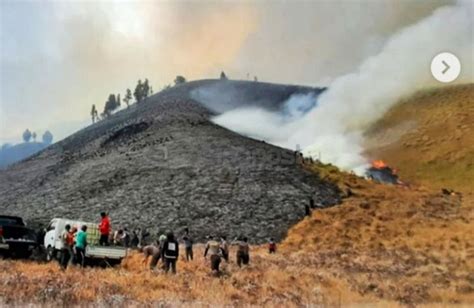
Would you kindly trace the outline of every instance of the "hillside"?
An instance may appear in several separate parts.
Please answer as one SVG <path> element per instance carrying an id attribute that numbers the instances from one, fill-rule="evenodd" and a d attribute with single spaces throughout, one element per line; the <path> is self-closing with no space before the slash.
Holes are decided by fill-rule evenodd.
<path id="1" fill-rule="evenodd" d="M 312 189 L 331 183 L 346 195 L 339 206 L 318 209 L 291 227 L 278 247 L 277 254 L 269 256 L 264 245 L 252 246 L 250 266 L 239 270 L 235 263 L 235 249 L 231 250 L 231 264 L 223 264 L 223 273 L 218 277 L 210 274 L 208 261 L 202 257 L 204 247 L 197 245 L 195 252 L 196 260 L 188 263 L 181 259 L 178 263 L 178 275 L 170 277 L 159 271 L 151 272 L 143 266 L 140 253 L 133 252 L 118 269 L 106 269 L 88 268 L 82 271 L 71 267 L 64 273 L 56 263 L 40 264 L 30 261 L 0 260 L 0 280 L 6 282 L 0 292 L 0 305 L 26 305 L 32 302 L 47 305 L 136 306 L 247 306 L 280 307 L 323 306 L 443 307 L 457 305 L 471 306 L 474 302 L 474 233 L 472 228 L 474 219 L 474 195 L 461 180 L 461 186 L 451 186 L 462 193 L 443 193 L 434 185 L 417 185 L 417 175 L 421 175 L 419 182 L 431 184 L 423 173 L 414 173 L 409 181 L 412 185 L 382 185 L 339 171 L 336 167 L 315 162 L 297 167 L 318 179 Z M 436 90 L 436 99 L 444 96 L 445 91 L 449 101 L 470 87 L 466 86 Z M 380 124 L 379 129 L 371 131 L 372 136 L 394 136 Z M 414 103 L 417 96 L 421 102 L 431 95 L 419 94 L 408 100 Z M 448 145 L 462 152 L 466 149 L 454 141 Z M 437 121 L 431 121 L 421 127 L 431 133 L 430 123 L 436 126 Z M 396 157 L 387 152 L 383 158 L 392 163 Z M 455 174 L 464 180 L 468 168 Z M 465 105 L 469 98 L 459 100 L 460 107 Z M 439 106 L 435 105 L 433 114 L 425 117 L 435 116 Z M 462 114 L 460 110 L 452 108 L 453 114 Z M 410 169 L 403 173 L 402 179 L 410 174 Z M 425 147 L 415 146 L 420 150 Z"/>
<path id="2" fill-rule="evenodd" d="M 312 90 L 307 88 L 253 82 L 205 80 L 184 84 L 159 93 L 132 107 L 86 128 L 55 144 L 35 155 L 0 172 L 0 212 L 19 215 L 30 221 L 47 223 L 51 218 L 63 216 L 97 222 L 99 213 L 104 210 L 110 212 L 114 226 L 145 227 L 153 233 L 170 229 L 177 231 L 189 226 L 199 240 L 210 234 L 226 234 L 230 237 L 248 235 L 255 241 L 263 241 L 269 237 L 282 238 L 289 227 L 304 218 L 304 204 L 313 193 L 318 207 L 325 207 L 339 203 L 339 194 L 335 186 L 318 178 L 297 164 L 294 152 L 241 136 L 214 124 L 208 119 L 216 113 L 190 97 L 190 91 L 218 86 L 232 87 L 240 93 L 231 103 L 254 104 L 277 108 L 294 93 Z M 312 89 L 318 94 L 320 89 Z"/>
<path id="3" fill-rule="evenodd" d="M 47 147 L 48 144 L 37 142 L 26 142 L 22 143 L 9 146 L 0 148 L 0 169 L 5 167 L 16 162 L 24 159 L 30 156 Z"/>
<path id="4" fill-rule="evenodd" d="M 373 183 L 349 174 L 340 173 L 336 169 L 314 165 L 309 168 L 339 184 L 342 190 L 351 189 L 351 197 L 345 199 L 340 206 L 314 211 L 313 215 L 290 229 L 281 249 L 287 252 L 300 264 L 307 264 L 318 269 L 321 275 L 331 277 L 344 287 L 339 288 L 340 294 L 350 302 L 358 302 L 354 293 L 368 301 L 383 303 L 422 304 L 429 306 L 436 304 L 446 305 L 474 303 L 474 235 L 472 227 L 474 222 L 474 197 L 473 193 L 447 195 L 436 190 L 419 187 L 394 186 Z"/>
<path id="5" fill-rule="evenodd" d="M 203 245 L 196 245 L 194 262 L 185 262 L 182 256 L 178 263 L 178 274 L 174 276 L 165 275 L 160 269 L 152 273 L 142 263 L 142 256 L 134 251 L 118 269 L 87 268 L 83 270 L 73 267 L 63 272 L 56 263 L 40 264 L 30 261 L 0 260 L 0 280 L 6 282 L 0 293 L 0 305 L 27 305 L 33 302 L 45 305 L 136 306 L 235 306 L 290 307 L 313 306 L 370 306 L 393 307 L 406 306 L 443 307 L 447 305 L 474 303 L 474 235 L 472 231 L 474 204 L 466 202 L 465 196 L 443 194 L 426 189 L 375 184 L 350 174 L 341 173 L 335 167 L 313 164 L 306 169 L 338 184 L 342 190 L 350 189 L 352 193 L 340 206 L 317 210 L 290 229 L 286 238 L 279 246 L 276 255 L 269 255 L 264 245 L 251 247 L 250 266 L 239 269 L 235 263 L 235 247 L 231 252 L 231 264 L 222 263 L 223 273 L 217 277 L 210 273 L 208 260 L 203 259 Z"/>
<path id="6" fill-rule="evenodd" d="M 474 85 L 470 84 L 420 92 L 400 102 L 385 114 L 383 118 L 372 126 L 366 134 L 369 158 L 381 159 L 398 170 L 401 180 L 409 185 L 382 185 L 361 179 L 351 174 L 346 174 L 331 166 L 312 165 L 308 169 L 333 182 L 350 195 L 340 206 L 315 211 L 313 215 L 290 229 L 282 247 L 302 263 L 309 262 L 324 274 L 336 277 L 340 285 L 345 285 L 340 292 L 349 298 L 352 291 L 368 300 L 376 296 L 377 302 L 392 305 L 392 301 L 404 304 L 449 305 L 474 303 L 474 232 L 474 185 L 474 137 Z M 442 192 L 440 188 L 448 188 L 458 192 Z"/>
<path id="7" fill-rule="evenodd" d="M 421 92 L 416 95 L 406 99 L 395 106 L 381 119 L 370 128 L 367 133 L 367 154 L 373 159 L 381 159 L 397 169 L 402 179 L 409 182 L 421 184 L 429 187 L 454 189 L 461 191 L 473 191 L 474 165 L 474 84 L 463 85 Z"/>

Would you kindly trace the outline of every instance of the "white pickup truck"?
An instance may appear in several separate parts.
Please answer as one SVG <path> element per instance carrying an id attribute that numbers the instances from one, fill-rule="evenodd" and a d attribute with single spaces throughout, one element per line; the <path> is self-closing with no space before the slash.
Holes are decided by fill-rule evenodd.
<path id="1" fill-rule="evenodd" d="M 126 257 L 127 253 L 127 249 L 125 247 L 113 246 L 99 246 L 99 238 L 100 236 L 98 228 L 98 224 L 59 218 L 54 218 L 48 225 L 44 239 L 44 247 L 46 248 L 47 254 L 46 258 L 48 262 L 59 257 L 59 253 L 63 246 L 61 239 L 61 235 L 64 230 L 66 225 L 69 224 L 71 228 L 75 227 L 78 231 L 83 225 L 87 225 L 87 244 L 85 253 L 86 261 L 103 261 L 111 265 L 115 265 L 120 263 L 122 259 Z"/>

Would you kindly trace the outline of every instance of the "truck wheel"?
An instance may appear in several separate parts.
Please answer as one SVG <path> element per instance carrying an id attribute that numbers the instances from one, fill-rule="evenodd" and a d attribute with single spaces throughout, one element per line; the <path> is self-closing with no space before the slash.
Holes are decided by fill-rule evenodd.
<path id="1" fill-rule="evenodd" d="M 55 257 L 55 252 L 53 247 L 49 246 L 48 246 L 46 250 L 46 253 L 45 258 L 47 262 L 51 262 Z"/>
<path id="2" fill-rule="evenodd" d="M 15 252 L 17 258 L 26 259 L 30 258 L 30 257 L 32 253 L 33 252 L 27 249 L 21 249 Z"/>

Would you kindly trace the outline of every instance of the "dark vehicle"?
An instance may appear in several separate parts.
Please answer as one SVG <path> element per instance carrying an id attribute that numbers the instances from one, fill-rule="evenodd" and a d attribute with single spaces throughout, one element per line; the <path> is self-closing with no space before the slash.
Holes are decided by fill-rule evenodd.
<path id="1" fill-rule="evenodd" d="M 10 256 L 22 258 L 28 258 L 32 253 L 33 249 L 37 246 L 36 235 L 34 230 L 27 228 L 22 218 L 21 217 L 0 215 L 0 253 L 6 256 Z"/>

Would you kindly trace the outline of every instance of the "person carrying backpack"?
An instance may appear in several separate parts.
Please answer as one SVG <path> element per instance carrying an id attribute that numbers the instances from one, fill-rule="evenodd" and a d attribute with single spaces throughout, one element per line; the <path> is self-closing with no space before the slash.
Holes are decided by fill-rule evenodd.
<path id="1" fill-rule="evenodd" d="M 165 241 L 164 240 L 163 249 L 163 255 L 165 263 L 165 270 L 167 273 L 171 269 L 172 273 L 175 274 L 176 272 L 176 266 L 177 260 L 179 256 L 179 244 L 174 235 L 172 232 L 169 232 Z"/>

